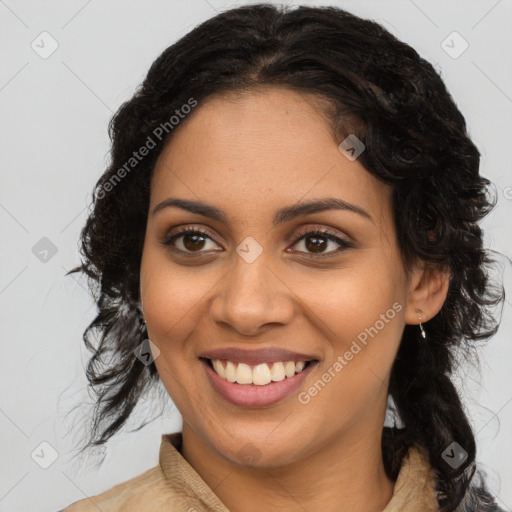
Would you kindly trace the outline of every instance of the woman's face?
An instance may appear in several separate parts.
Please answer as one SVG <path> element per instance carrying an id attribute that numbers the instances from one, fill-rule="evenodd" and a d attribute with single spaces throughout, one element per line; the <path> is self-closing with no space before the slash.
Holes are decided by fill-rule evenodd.
<path id="1" fill-rule="evenodd" d="M 338 439 L 351 440 L 352 444 L 374 435 L 379 443 L 386 406 L 388 378 L 407 317 L 406 308 L 411 287 L 400 258 L 392 212 L 392 190 L 340 151 L 326 120 L 306 97 L 284 89 L 266 89 L 256 93 L 212 99 L 200 104 L 174 135 L 158 159 L 151 185 L 151 198 L 141 268 L 141 297 L 150 340 L 161 350 L 155 361 L 161 380 L 183 417 L 184 425 L 206 446 L 236 464 L 248 463 L 258 466 L 279 466 L 326 450 Z M 184 206 L 156 206 L 172 198 L 200 205 L 194 213 Z M 338 201 L 339 208 L 326 204 L 326 209 L 302 206 L 322 200 Z M 226 375 L 222 377 L 211 368 L 209 359 L 219 359 Z M 309 361 L 303 371 L 289 362 Z M 183 228 L 201 232 L 182 235 Z M 175 234 L 168 245 L 161 243 Z"/>

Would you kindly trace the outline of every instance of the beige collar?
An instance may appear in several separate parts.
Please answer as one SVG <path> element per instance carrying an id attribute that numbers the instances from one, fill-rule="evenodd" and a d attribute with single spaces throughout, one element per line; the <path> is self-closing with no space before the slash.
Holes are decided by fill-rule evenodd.
<path id="1" fill-rule="evenodd" d="M 435 489 L 435 477 L 429 463 L 426 451 L 418 445 L 411 447 L 408 453 L 404 458 L 394 489 L 393 495 L 390 501 L 382 512 L 434 512 L 438 510 Z M 180 494 L 195 498 L 199 504 L 198 512 L 229 512 L 219 499 L 198 474 L 180 453 L 182 440 L 181 431 L 173 434 L 162 435 L 159 459 L 162 470 L 166 479 L 173 488 Z"/>

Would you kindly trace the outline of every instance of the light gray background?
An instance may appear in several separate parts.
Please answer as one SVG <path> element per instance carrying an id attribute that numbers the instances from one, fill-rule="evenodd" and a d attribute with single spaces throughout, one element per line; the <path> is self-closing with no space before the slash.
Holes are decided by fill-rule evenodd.
<path id="1" fill-rule="evenodd" d="M 0 0 L 0 153 L 1 159 L 0 224 L 1 228 L 0 319 L 2 328 L 0 426 L 0 508 L 1 512 L 54 511 L 86 496 L 97 494 L 156 465 L 161 434 L 178 430 L 182 422 L 170 403 L 163 417 L 135 433 L 124 432 L 108 444 L 106 461 L 100 470 L 74 464 L 72 458 L 81 430 L 90 408 L 83 367 L 89 355 L 82 346 L 82 332 L 96 312 L 84 278 L 64 277 L 65 272 L 78 263 L 77 239 L 86 217 L 92 187 L 104 168 L 108 149 L 107 124 L 115 109 L 130 96 L 160 52 L 203 20 L 228 7 L 243 4 L 211 0 L 164 1 L 90 0 L 42 1 Z M 510 0 L 446 1 L 407 0 L 339 1 L 332 3 L 364 17 L 375 19 L 437 66 L 468 123 L 470 134 L 483 155 L 482 172 L 496 183 L 499 205 L 484 223 L 488 245 L 501 252 L 511 255 L 512 183 L 511 161 L 512 120 L 512 5 Z M 511 362 L 512 302 L 506 302 L 500 331 L 482 352 L 481 387 L 478 372 L 461 368 L 458 379 L 477 433 L 479 466 L 487 471 L 490 488 L 499 495 L 500 506 L 512 510 L 512 389 Z M 456 59 L 448 55 L 440 44 L 455 30 L 470 44 L 467 50 Z M 45 30 L 58 42 L 58 49 L 45 60 L 30 47 L 33 40 L 41 47 L 39 34 Z M 58 250 L 45 264 L 31 250 L 42 237 L 48 237 Z M 30 456 L 34 450 L 48 458 L 52 450 L 40 443 L 47 442 L 58 452 L 58 459 L 47 469 L 42 469 Z M 148 415 L 149 398 L 130 423 L 131 428 Z M 511 272 L 505 268 L 505 284 L 510 290 Z M 454 51 L 461 48 L 461 41 L 454 40 Z M 310 1 L 308 5 L 327 5 Z"/>

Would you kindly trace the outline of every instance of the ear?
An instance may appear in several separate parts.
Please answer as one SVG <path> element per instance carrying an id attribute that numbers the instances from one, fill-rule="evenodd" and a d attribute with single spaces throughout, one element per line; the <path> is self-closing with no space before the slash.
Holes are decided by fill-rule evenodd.
<path id="1" fill-rule="evenodd" d="M 409 282 L 409 292 L 405 312 L 405 323 L 415 325 L 426 322 L 435 316 L 441 309 L 446 299 L 448 291 L 450 279 L 450 274 L 448 269 L 437 266 L 435 267 L 428 265 L 424 262 L 419 262 L 414 268 L 411 274 Z"/>

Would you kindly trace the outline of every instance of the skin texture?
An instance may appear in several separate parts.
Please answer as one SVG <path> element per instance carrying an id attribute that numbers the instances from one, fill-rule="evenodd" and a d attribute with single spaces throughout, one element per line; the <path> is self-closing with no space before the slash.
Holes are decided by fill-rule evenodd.
<path id="1" fill-rule="evenodd" d="M 151 185 L 151 198 L 141 268 L 141 300 L 150 338 L 161 351 L 155 362 L 164 385 L 183 417 L 183 455 L 231 511 L 281 510 L 292 511 L 310 510 L 363 512 L 381 511 L 392 497 L 394 483 L 385 476 L 380 445 L 386 406 L 389 375 L 405 324 L 423 323 L 438 313 L 446 297 L 448 282 L 446 274 L 426 269 L 419 263 L 406 273 L 400 256 L 392 213 L 391 188 L 368 173 L 357 160 L 351 162 L 339 150 L 328 123 L 321 114 L 314 97 L 278 88 L 268 88 L 236 95 L 209 98 L 178 128 L 158 159 Z M 320 362 L 297 391 L 278 404 L 258 409 L 242 408 L 225 401 L 211 386 L 197 356 L 207 350 L 226 347 L 257 348 L 274 346 L 314 355 Z M 308 390 L 363 331 L 373 325 L 397 302 L 402 308 L 307 405 L 299 402 L 297 394 Z M 372 219 L 347 210 L 332 210 L 306 215 L 272 227 L 273 212 L 284 206 L 333 196 L 364 209 Z M 170 197 L 203 201 L 227 212 L 226 224 L 173 206 L 152 214 L 154 206 Z M 209 232 L 203 245 L 183 245 L 184 237 L 176 239 L 173 245 L 194 256 L 178 254 L 159 241 L 182 225 Z M 319 254 L 331 254 L 315 260 L 312 244 L 297 235 L 327 228 L 354 246 L 346 249 L 331 241 Z M 254 262 L 248 264 L 235 250 L 250 235 L 264 250 Z M 245 449 L 257 454 L 250 466 L 240 457 Z"/>

